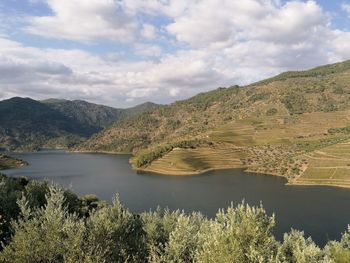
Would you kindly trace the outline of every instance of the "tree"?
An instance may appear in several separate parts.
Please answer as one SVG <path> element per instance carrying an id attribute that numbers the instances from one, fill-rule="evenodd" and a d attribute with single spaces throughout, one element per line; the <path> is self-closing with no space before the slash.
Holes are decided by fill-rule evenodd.
<path id="1" fill-rule="evenodd" d="M 87 249 L 86 253 L 93 262 L 144 262 L 146 258 L 146 252 L 145 241 L 146 237 L 142 226 L 142 222 L 139 216 L 131 214 L 128 210 L 124 209 L 117 197 L 115 197 L 111 206 L 107 206 L 93 212 L 87 220 L 86 222 L 87 232 L 87 240 L 86 245 Z"/>
<path id="2" fill-rule="evenodd" d="M 215 220 L 210 221 L 206 224 L 204 224 L 200 232 L 199 242 L 202 246 L 197 253 L 196 258 L 196 262 L 210 263 L 229 262 L 243 262 L 247 263 L 264 262 L 269 262 L 273 260 L 277 252 L 277 242 L 272 234 L 272 230 L 275 224 L 274 216 L 268 217 L 262 206 L 258 207 L 252 207 L 243 203 L 236 208 L 231 205 L 226 212 L 222 210 L 217 214 Z"/>
<path id="3" fill-rule="evenodd" d="M 20 263 L 29 262 L 86 262 L 83 250 L 83 244 L 85 228 L 83 221 L 74 214 L 69 214 L 67 208 L 64 204 L 65 201 L 63 191 L 55 187 L 50 187 L 49 192 L 46 197 L 47 203 L 44 207 L 35 209 L 34 211 L 30 208 L 27 200 L 24 195 L 18 202 L 20 209 L 21 218 L 17 221 L 12 221 L 13 229 L 15 233 L 10 244 L 6 246 L 0 256 L 0 262 L 12 262 Z"/>
<path id="4" fill-rule="evenodd" d="M 326 262 L 325 253 L 309 238 L 305 239 L 303 232 L 293 230 L 288 234 L 284 234 L 284 239 L 282 244 L 278 250 L 278 262 L 285 263 L 313 263 Z"/>

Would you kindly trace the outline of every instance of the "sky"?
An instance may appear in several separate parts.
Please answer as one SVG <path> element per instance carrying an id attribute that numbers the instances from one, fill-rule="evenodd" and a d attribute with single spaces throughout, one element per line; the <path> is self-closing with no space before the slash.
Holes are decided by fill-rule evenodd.
<path id="1" fill-rule="evenodd" d="M 350 0 L 287 1 L 283 0 L 0 0 L 0 100 L 16 96 L 38 99 L 56 98 L 77 99 L 123 108 L 149 101 L 163 104 L 187 98 L 196 94 L 220 87 L 248 84 L 288 70 L 302 70 L 316 66 L 350 59 Z"/>

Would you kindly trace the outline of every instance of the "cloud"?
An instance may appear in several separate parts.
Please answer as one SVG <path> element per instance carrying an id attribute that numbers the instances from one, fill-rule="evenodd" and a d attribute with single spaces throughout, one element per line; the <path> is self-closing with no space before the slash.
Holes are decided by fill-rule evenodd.
<path id="1" fill-rule="evenodd" d="M 342 7 L 342 10 L 346 12 L 350 15 L 350 4 L 347 4 L 343 3 L 341 7 Z"/>
<path id="2" fill-rule="evenodd" d="M 127 13 L 119 1 L 105 0 L 46 0 L 46 3 L 51 10 L 53 14 L 48 16 L 37 16 L 29 18 L 29 24 L 26 29 L 29 33 L 51 38 L 74 40 L 86 42 L 92 42 L 104 40 L 111 40 L 121 42 L 129 42 L 134 40 L 138 27 L 135 18 Z"/>
<path id="3" fill-rule="evenodd" d="M 253 39 L 278 42 L 291 43 L 296 43 L 305 40 L 318 34 L 327 25 L 328 19 L 319 6 L 314 1 L 302 2 L 288 2 L 282 6 L 267 1 L 247 0 L 242 2 L 226 0 L 222 1 L 212 0 L 200 1 L 181 16 L 175 18 L 173 23 L 167 26 L 167 30 L 172 34 L 180 41 L 187 42 L 192 46 L 198 48 L 207 46 L 218 47 L 234 45 L 235 43 Z"/>
<path id="4" fill-rule="evenodd" d="M 136 44 L 134 48 L 136 54 L 142 57 L 155 57 L 153 58 L 160 57 L 162 54 L 162 49 L 158 45 L 142 44 Z"/>
<path id="5" fill-rule="evenodd" d="M 221 0 L 198 0 L 194 1 L 178 0 L 93 0 L 89 1 L 77 0 L 44 0 L 53 12 L 41 17 L 30 17 L 25 28 L 29 33 L 55 39 L 59 38 L 82 42 L 94 42 L 101 47 L 108 41 L 129 43 L 126 51 L 116 51 L 112 49 L 110 53 L 102 54 L 75 49 L 49 48 L 30 47 L 8 37 L 0 36 L 0 76 L 1 98 L 17 95 L 37 98 L 58 97 L 72 99 L 85 99 L 118 107 L 131 105 L 149 100 L 161 103 L 170 102 L 221 86 L 228 86 L 236 84 L 247 84 L 289 70 L 299 70 L 350 58 L 350 33 L 333 27 L 332 18 L 314 1 L 247 0 L 243 1 Z"/>
<path id="6" fill-rule="evenodd" d="M 339 61 L 345 60 L 350 58 L 350 44 L 349 46 L 350 40 L 350 32 L 344 32 L 339 30 L 335 30 L 333 33 L 333 37 L 330 41 L 330 45 L 332 46 L 332 52 L 330 52 L 330 56 L 333 56 L 332 60 Z"/>
<path id="7" fill-rule="evenodd" d="M 193 91 L 199 87 L 208 89 L 216 85 L 221 78 L 219 73 L 212 69 L 211 61 L 204 52 L 190 51 L 182 51 L 165 57 L 157 61 L 140 61 L 132 62 L 124 60 L 114 60 L 101 56 L 91 54 L 82 50 L 44 49 L 23 46 L 17 42 L 6 39 L 0 37 L 0 83 L 2 94 L 2 99 L 16 95 L 32 97 L 42 99 L 50 97 L 68 98 L 73 99 L 79 98 L 120 107 L 125 106 L 131 101 L 138 103 L 151 99 L 160 102 L 165 101 L 170 95 L 173 100 L 179 93 L 175 89 L 181 90 L 182 96 L 189 96 L 199 91 Z"/>
<path id="8" fill-rule="evenodd" d="M 156 28 L 152 25 L 148 24 L 144 24 L 142 28 L 141 35 L 145 38 L 149 40 L 151 40 L 155 39 L 157 34 L 156 32 Z"/>

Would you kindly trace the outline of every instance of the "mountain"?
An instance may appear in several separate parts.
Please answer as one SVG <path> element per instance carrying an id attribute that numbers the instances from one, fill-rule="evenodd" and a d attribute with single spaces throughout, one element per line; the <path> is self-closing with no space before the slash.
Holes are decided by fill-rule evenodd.
<path id="1" fill-rule="evenodd" d="M 240 167 L 250 171 L 286 176 L 290 183 L 315 184 L 350 185 L 350 141 L 350 80 L 350 60 L 305 71 L 285 72 L 275 77 L 243 87 L 234 86 L 227 88 L 221 88 L 195 96 L 190 99 L 163 106 L 125 118 L 105 129 L 77 147 L 76 150 L 118 152 L 130 152 L 134 154 L 132 161 L 135 168 L 142 170 L 167 174 L 193 174 L 212 169 L 233 168 Z"/>
<path id="2" fill-rule="evenodd" d="M 90 125 L 98 129 L 104 127 L 117 120 L 120 119 L 123 114 L 124 109 L 118 109 L 101 105 L 90 103 L 85 101 L 77 100 L 72 101 L 68 100 L 60 99 L 48 99 L 49 100 L 40 101 L 45 104 L 51 108 L 61 113 L 66 116 L 75 120 L 78 122 Z"/>
<path id="3" fill-rule="evenodd" d="M 122 109 L 114 108 L 102 105 L 95 104 L 80 100 L 73 100 L 73 101 L 61 99 L 48 99 L 46 100 L 40 101 L 53 109 L 60 112 L 64 115 L 77 121 L 77 122 L 86 124 L 95 127 L 98 129 L 103 128 L 114 122 L 118 121 L 124 118 L 144 112 L 158 107 L 158 105 L 150 102 L 147 102 L 130 108 Z"/>
<path id="4" fill-rule="evenodd" d="M 128 109 L 117 109 L 105 106 L 82 101 L 75 101 L 52 99 L 41 101 L 36 101 L 32 99 L 15 97 L 11 99 L 0 101 L 0 148 L 11 150 L 34 150 L 43 147 L 69 147 L 86 139 L 96 132 L 100 131 L 111 123 L 138 113 L 149 107 L 151 108 L 157 106 L 152 104 L 147 106 L 141 105 Z"/>

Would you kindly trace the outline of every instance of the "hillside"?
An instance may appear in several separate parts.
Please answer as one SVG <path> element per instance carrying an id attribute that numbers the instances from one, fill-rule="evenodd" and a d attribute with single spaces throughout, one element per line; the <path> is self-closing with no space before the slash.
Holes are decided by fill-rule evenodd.
<path id="1" fill-rule="evenodd" d="M 123 113 L 123 109 L 118 109 L 106 106 L 90 103 L 85 101 L 77 100 L 72 101 L 68 100 L 60 99 L 48 99 L 49 100 L 40 101 L 45 104 L 51 108 L 61 113 L 66 116 L 76 120 L 78 122 L 87 124 L 94 127 L 99 128 L 104 127 L 117 120 L 121 117 Z"/>
<path id="2" fill-rule="evenodd" d="M 73 101 L 52 99 L 40 102 L 29 98 L 16 98 L 0 101 L 0 149 L 17 150 L 35 150 L 44 147 L 65 147 L 69 147 L 88 138 L 93 134 L 101 130 L 112 122 L 143 111 L 148 107 L 156 107 L 156 105 L 151 104 L 147 106 L 141 105 L 128 109 L 116 109 L 83 101 Z"/>
<path id="3" fill-rule="evenodd" d="M 191 174 L 200 173 L 206 170 L 239 167 L 258 172 L 286 176 L 291 183 L 328 184 L 350 186 L 350 159 L 346 156 L 342 156 L 342 163 L 332 162 L 325 167 L 318 166 L 313 160 L 318 157 L 314 154 L 334 145 L 340 145 L 345 150 L 350 135 L 350 61 L 339 63 L 320 67 L 305 71 L 287 72 L 272 78 L 243 87 L 234 86 L 227 88 L 219 88 L 210 92 L 199 94 L 187 100 L 181 101 L 124 119 L 112 125 L 79 146 L 76 150 L 120 152 L 134 152 L 133 164 L 137 169 L 167 174 Z M 342 153 L 327 156 L 327 150 L 323 157 L 337 159 Z M 315 171 L 322 170 L 322 179 Z"/>
<path id="4" fill-rule="evenodd" d="M 8 169 L 12 168 L 16 168 L 24 166 L 28 164 L 28 163 L 22 160 L 14 158 L 4 154 L 0 154 L 0 170 Z"/>

